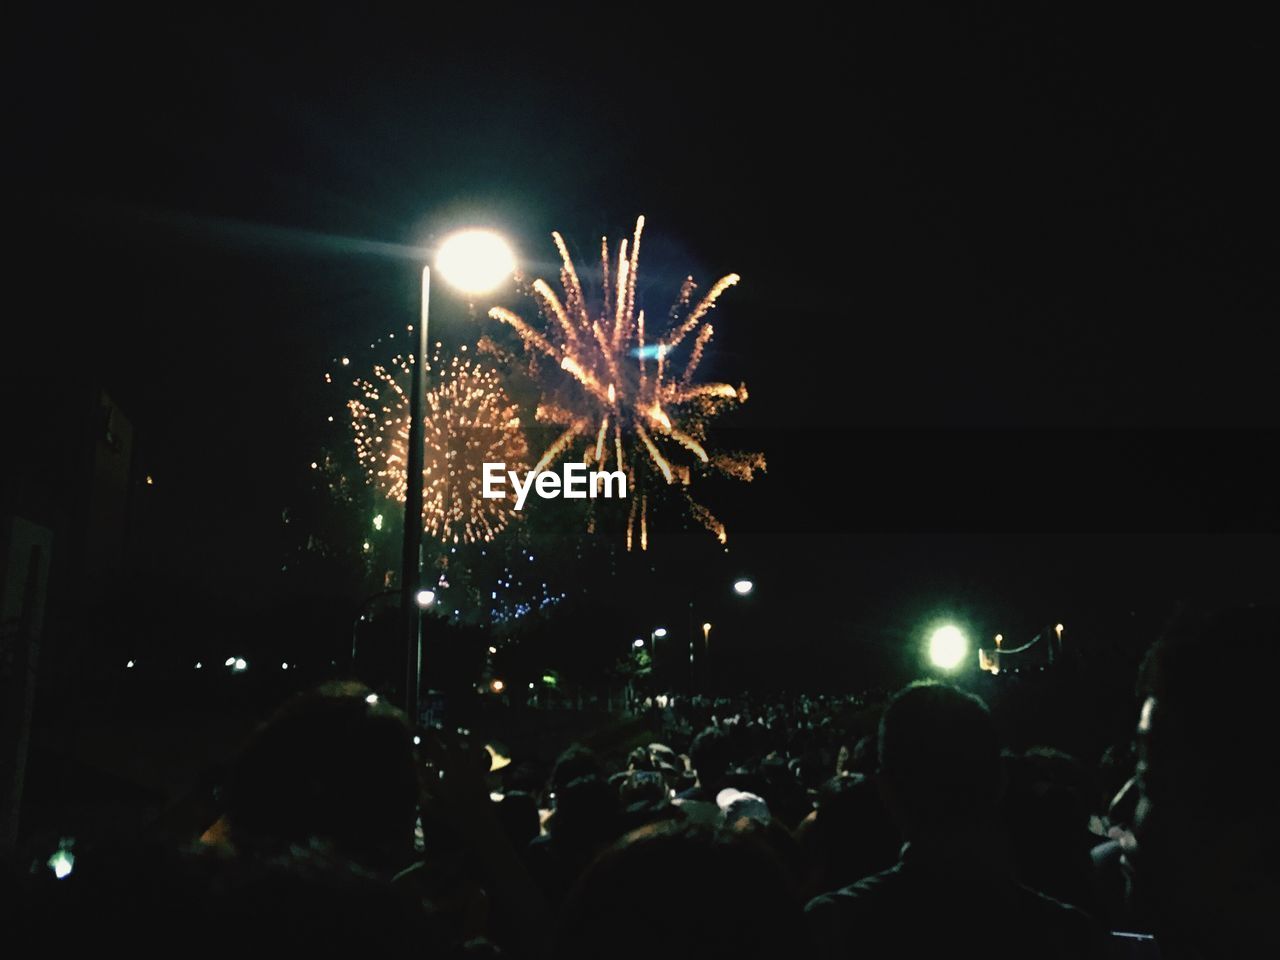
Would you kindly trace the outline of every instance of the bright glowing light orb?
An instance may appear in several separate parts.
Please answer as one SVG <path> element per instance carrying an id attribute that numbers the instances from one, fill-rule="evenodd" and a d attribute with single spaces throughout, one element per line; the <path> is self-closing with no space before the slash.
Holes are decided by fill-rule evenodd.
<path id="1" fill-rule="evenodd" d="M 445 240 L 437 253 L 436 268 L 447 283 L 465 293 L 480 295 L 493 290 L 513 274 L 516 266 L 515 257 L 506 241 L 493 231 L 480 229 L 468 229 L 452 235 Z"/>
<path id="2" fill-rule="evenodd" d="M 426 608 L 431 606 L 435 600 L 435 595 L 434 591 L 427 589 L 423 589 L 418 591 L 415 597 L 417 605 L 421 608 Z"/>
<path id="3" fill-rule="evenodd" d="M 74 868 L 74 855 L 66 849 L 59 849 L 48 859 L 47 864 L 53 871 L 56 879 L 62 879 L 68 876 Z"/>
<path id="4" fill-rule="evenodd" d="M 955 625 L 947 625 L 934 630 L 929 642 L 930 659 L 935 666 L 949 670 L 958 666 L 967 655 L 968 643 L 963 633 Z"/>
<path id="5" fill-rule="evenodd" d="M 667 636 L 667 630 L 663 627 L 658 627 L 654 632 L 654 636 L 658 638 L 663 638 Z"/>
<path id="6" fill-rule="evenodd" d="M 754 583 L 748 579 L 740 579 L 733 584 L 733 588 L 736 593 L 742 596 L 746 596 L 752 592 L 754 588 Z"/>

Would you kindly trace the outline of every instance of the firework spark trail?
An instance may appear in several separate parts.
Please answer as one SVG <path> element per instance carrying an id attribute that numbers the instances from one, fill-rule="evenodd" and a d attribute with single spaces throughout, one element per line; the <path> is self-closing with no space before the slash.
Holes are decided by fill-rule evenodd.
<path id="1" fill-rule="evenodd" d="M 423 524 L 427 534 L 448 543 L 491 541 L 510 521 L 514 499 L 483 498 L 483 463 L 506 462 L 510 469 L 522 469 L 527 448 L 518 418 L 518 407 L 509 400 L 495 372 L 455 357 L 441 369 L 438 356 L 434 361 L 436 385 L 426 395 Z M 357 457 L 368 481 L 390 499 L 402 502 L 406 499 L 409 419 L 409 398 L 397 379 L 411 375 L 408 361 L 398 356 L 389 367 L 375 366 L 372 380 L 358 379 L 354 381 L 362 396 L 348 402 Z"/>
<path id="2" fill-rule="evenodd" d="M 582 284 L 565 241 L 558 232 L 551 234 L 561 258 L 562 297 L 540 278 L 531 287 L 544 321 L 540 330 L 509 309 L 493 307 L 488 316 L 510 327 L 523 345 L 530 372 L 543 390 L 536 419 L 566 428 L 538 459 L 537 469 L 545 469 L 566 453 L 581 449 L 583 462 L 605 466 L 612 459 L 628 477 L 628 489 L 639 495 L 639 508 L 634 499 L 627 521 L 628 550 L 638 528 L 641 549 L 647 548 L 649 486 L 678 486 L 692 516 L 724 543 L 725 526 L 687 492 L 693 476 L 690 466 L 676 459 L 688 452 L 710 472 L 747 481 L 766 468 L 760 454 L 709 453 L 706 447 L 709 422 L 719 413 L 746 400 L 746 390 L 726 383 L 694 383 L 693 379 L 714 333 L 707 318 L 725 291 L 739 282 L 738 274 L 724 275 L 695 303 L 695 280 L 687 276 L 670 312 L 666 331 L 646 332 L 646 316 L 635 301 L 644 217 L 639 217 L 632 236 L 621 240 L 614 260 L 606 237 L 601 240 L 599 314 L 593 318 Z M 688 356 L 672 356 L 696 330 Z M 554 361 L 550 368 L 536 363 L 540 356 Z"/>

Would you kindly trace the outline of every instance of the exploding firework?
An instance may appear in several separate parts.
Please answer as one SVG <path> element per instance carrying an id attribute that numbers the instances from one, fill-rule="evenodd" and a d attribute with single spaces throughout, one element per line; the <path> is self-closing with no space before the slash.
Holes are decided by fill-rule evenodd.
<path id="1" fill-rule="evenodd" d="M 582 462 L 625 472 L 631 504 L 626 526 L 627 549 L 637 538 L 641 549 L 647 549 L 649 500 L 660 488 L 678 488 L 691 515 L 724 543 L 728 535 L 723 524 L 688 492 L 695 469 L 747 481 L 766 466 L 761 454 L 710 453 L 706 448 L 708 424 L 716 415 L 748 399 L 745 385 L 695 382 L 695 375 L 714 332 L 708 318 L 721 295 L 740 280 L 737 274 L 725 275 L 697 300 L 694 279 L 687 276 L 660 332 L 646 331 L 646 316 L 635 300 L 638 260 L 644 217 L 639 217 L 631 242 L 621 240 L 613 270 L 607 237 L 601 241 L 601 296 L 590 304 L 562 235 L 552 234 L 562 260 L 560 279 L 564 299 L 543 279 L 533 281 L 532 293 L 541 307 L 541 330 L 506 308 L 494 307 L 488 315 L 515 329 L 543 395 L 534 415 L 537 420 L 563 429 L 544 451 L 533 469 L 546 469 L 563 456 L 576 456 L 575 444 L 583 441 Z"/>
<path id="2" fill-rule="evenodd" d="M 423 524 L 427 535 L 451 543 L 489 541 L 505 528 L 512 514 L 514 495 L 504 499 L 483 498 L 483 463 L 505 462 L 513 469 L 523 469 L 527 448 L 515 404 L 511 402 L 493 371 L 454 357 L 442 368 L 437 357 L 433 362 L 435 385 L 426 395 Z M 363 396 L 349 402 L 357 457 L 367 479 L 393 501 L 406 501 L 410 401 L 408 385 L 411 369 L 406 359 L 397 356 L 388 367 L 375 366 L 373 380 L 359 379 L 353 382 Z"/>

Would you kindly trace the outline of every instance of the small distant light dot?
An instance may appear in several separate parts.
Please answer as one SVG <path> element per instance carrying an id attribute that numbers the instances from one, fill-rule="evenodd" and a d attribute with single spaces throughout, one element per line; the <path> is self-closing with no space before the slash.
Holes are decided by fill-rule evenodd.
<path id="1" fill-rule="evenodd" d="M 199 670 L 202 669 L 202 663 L 200 662 L 196 662 L 195 667 L 195 669 Z"/>
<path id="2" fill-rule="evenodd" d="M 372 705 L 377 703 L 379 698 L 376 693 L 371 693 L 365 697 L 366 703 Z"/>
<path id="3" fill-rule="evenodd" d="M 133 660 L 129 660 L 126 665 L 126 668 L 132 669 L 135 665 L 135 661 Z"/>

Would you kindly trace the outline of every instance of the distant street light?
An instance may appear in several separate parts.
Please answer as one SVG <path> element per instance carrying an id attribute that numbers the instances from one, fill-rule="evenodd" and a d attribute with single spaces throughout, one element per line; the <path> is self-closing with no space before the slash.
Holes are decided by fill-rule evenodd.
<path id="1" fill-rule="evenodd" d="M 748 579 L 739 579 L 733 583 L 733 588 L 736 593 L 741 596 L 745 596 L 751 593 L 754 588 L 754 582 Z"/>

